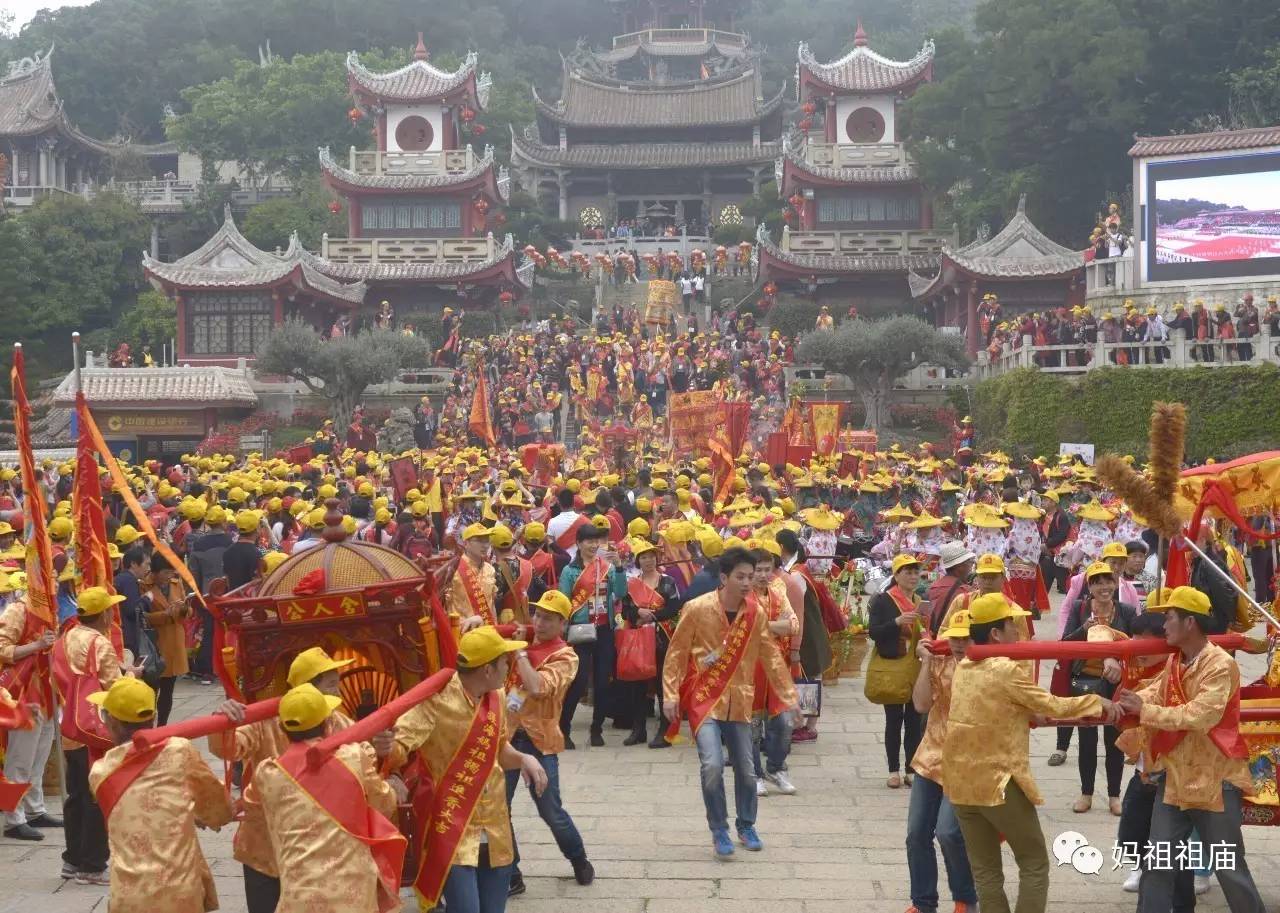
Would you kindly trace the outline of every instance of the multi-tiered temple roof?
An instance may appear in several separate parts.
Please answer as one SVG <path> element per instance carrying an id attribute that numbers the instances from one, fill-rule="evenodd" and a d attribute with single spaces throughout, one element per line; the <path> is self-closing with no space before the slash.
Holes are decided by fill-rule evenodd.
<path id="1" fill-rule="evenodd" d="M 854 48 L 839 59 L 824 63 L 817 60 L 806 43 L 799 44 L 796 76 L 798 96 L 805 97 L 817 90 L 866 94 L 908 90 L 931 78 L 935 47 L 932 41 L 925 42 L 920 51 L 909 60 L 899 61 L 885 57 L 870 48 L 868 36 L 859 22 L 854 37 Z"/>

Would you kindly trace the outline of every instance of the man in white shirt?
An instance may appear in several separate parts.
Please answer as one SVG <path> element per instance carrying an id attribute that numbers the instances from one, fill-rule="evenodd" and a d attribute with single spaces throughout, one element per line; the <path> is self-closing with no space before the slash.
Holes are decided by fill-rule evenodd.
<path id="1" fill-rule="evenodd" d="M 576 529 L 587 519 L 574 508 L 575 493 L 567 488 L 562 488 L 556 497 L 561 511 L 547 522 L 547 534 L 549 539 L 561 547 L 569 556 L 572 561 L 577 555 Z"/>

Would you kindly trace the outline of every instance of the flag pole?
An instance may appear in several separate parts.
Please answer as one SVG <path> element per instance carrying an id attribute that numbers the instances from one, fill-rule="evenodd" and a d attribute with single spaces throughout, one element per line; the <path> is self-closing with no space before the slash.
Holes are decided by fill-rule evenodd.
<path id="1" fill-rule="evenodd" d="M 75 330 L 72 334 L 73 370 L 73 381 L 74 393 L 78 394 L 82 392 L 80 341 L 81 337 L 79 332 Z"/>

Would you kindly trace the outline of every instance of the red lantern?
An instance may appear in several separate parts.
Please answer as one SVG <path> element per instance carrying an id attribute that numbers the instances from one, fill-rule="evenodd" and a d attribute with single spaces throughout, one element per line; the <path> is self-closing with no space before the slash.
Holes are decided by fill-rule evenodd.
<path id="1" fill-rule="evenodd" d="M 354 124 L 364 117 L 364 113 L 361 109 L 354 107 L 349 110 L 348 115 L 350 121 Z"/>
<path id="2" fill-rule="evenodd" d="M 793 211 L 788 209 L 783 212 L 782 217 L 785 222 L 789 223 L 793 220 L 794 216 Z"/>
<path id="3" fill-rule="evenodd" d="M 500 293 L 499 298 L 500 302 L 505 305 L 510 305 L 514 300 L 514 294 L 509 290 L 504 290 Z"/>
<path id="4" fill-rule="evenodd" d="M 776 284 L 770 281 L 762 288 L 767 297 L 771 298 L 775 296 L 777 291 L 777 287 Z"/>
<path id="5" fill-rule="evenodd" d="M 483 124 L 477 123 L 471 124 L 471 131 L 474 136 L 482 136 L 486 132 L 486 128 Z"/>
<path id="6" fill-rule="evenodd" d="M 476 118 L 476 112 L 472 109 L 470 107 L 464 106 L 460 113 L 462 120 L 466 123 L 470 124 Z"/>
<path id="7" fill-rule="evenodd" d="M 801 107 L 802 112 L 806 115 L 813 115 L 816 111 L 816 104 L 811 100 L 804 103 Z"/>
<path id="8" fill-rule="evenodd" d="M 331 201 L 328 206 L 329 211 L 334 214 L 337 214 L 341 212 L 342 207 L 340 203 L 336 201 Z"/>
<path id="9" fill-rule="evenodd" d="M 801 210 L 804 204 L 804 197 L 799 193 L 795 193 L 789 198 L 788 202 L 797 210 Z"/>
<path id="10" fill-rule="evenodd" d="M 474 206 L 475 210 L 482 216 L 486 214 L 489 208 L 489 203 L 482 197 L 475 201 Z"/>
<path id="11" fill-rule="evenodd" d="M 798 126 L 802 132 L 807 132 L 812 126 L 812 118 L 806 117 L 799 121 Z"/>

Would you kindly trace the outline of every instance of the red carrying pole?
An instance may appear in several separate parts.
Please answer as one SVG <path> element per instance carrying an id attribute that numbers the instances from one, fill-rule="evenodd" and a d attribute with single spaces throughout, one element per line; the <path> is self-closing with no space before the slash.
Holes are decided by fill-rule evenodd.
<path id="1" fill-rule="evenodd" d="M 142 730 L 134 734 L 132 741 L 135 749 L 144 750 L 170 737 L 194 739 L 211 735 L 272 718 L 278 713 L 279 698 L 272 698 L 247 705 L 244 710 L 244 721 L 235 722 L 225 715 L 220 713 L 190 719 L 156 728 Z"/>
<path id="2" fill-rule="evenodd" d="M 1143 638 L 1103 643 L 1080 641 L 1028 641 L 1006 644 L 971 644 L 966 651 L 966 658 L 977 661 L 993 657 L 1004 657 L 1016 660 L 1060 660 L 1127 659 L 1139 656 L 1170 654 L 1177 649 L 1156 638 Z M 1245 635 L 1234 633 L 1209 636 L 1208 641 L 1226 650 L 1244 649 Z M 940 655 L 950 652 L 949 640 L 932 640 L 930 651 Z"/>
<path id="3" fill-rule="evenodd" d="M 455 669 L 445 668 L 430 676 L 346 729 L 334 733 L 318 741 L 308 749 L 307 763 L 310 768 L 316 768 L 341 745 L 353 742 L 369 741 L 377 734 L 393 727 L 398 718 L 418 704 L 441 691 L 454 675 Z"/>

